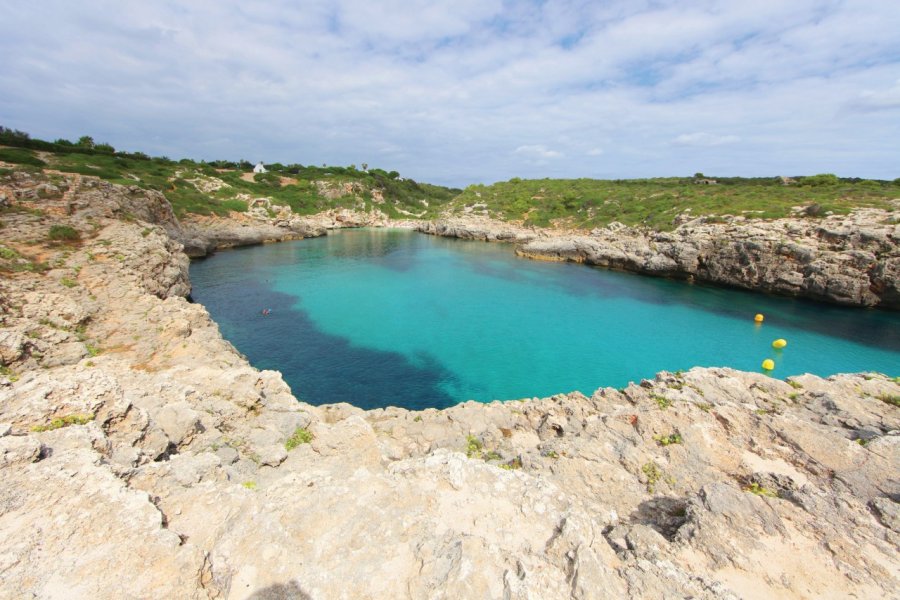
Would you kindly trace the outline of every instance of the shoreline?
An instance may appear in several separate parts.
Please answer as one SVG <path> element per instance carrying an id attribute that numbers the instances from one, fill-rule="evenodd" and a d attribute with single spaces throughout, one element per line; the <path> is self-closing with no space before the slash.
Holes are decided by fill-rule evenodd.
<path id="1" fill-rule="evenodd" d="M 551 261 L 573 262 L 645 275 L 713 284 L 759 292 L 856 307 L 876 307 L 900 311 L 900 226 L 887 212 L 874 209 L 862 209 L 845 216 L 828 217 L 817 222 L 796 218 L 768 222 L 735 219 L 730 223 L 707 223 L 703 217 L 684 223 L 672 232 L 645 231 L 614 223 L 589 233 L 525 228 L 480 217 L 450 218 L 421 224 L 419 230 L 427 234 L 516 244 L 516 254 L 526 258 Z"/>
<path id="2" fill-rule="evenodd" d="M 753 373 L 711 368 L 659 374 L 627 387 L 509 402 L 463 403 L 444 410 L 359 409 L 347 404 L 311 406 L 296 398 L 277 372 L 256 370 L 225 340 L 203 306 L 186 302 L 188 257 L 166 230 L 178 224 L 162 195 L 88 179 L 50 184 L 29 174 L 9 185 L 17 211 L 3 215 L 4 256 L 18 271 L 0 279 L 0 359 L 0 538 L 1 597 L 28 594 L 44 598 L 178 597 L 183 598 L 258 598 L 274 594 L 329 598 L 347 594 L 357 597 L 652 598 L 674 596 L 729 600 L 758 593 L 793 598 L 825 595 L 889 597 L 900 584 L 900 525 L 898 468 L 900 455 L 900 381 L 873 374 L 791 377 L 788 382 Z M 81 236 L 72 241 L 47 240 L 53 225 L 71 227 Z"/>
<path id="3" fill-rule="evenodd" d="M 821 363 L 807 363 L 804 368 L 797 367 L 793 370 L 785 370 L 779 363 L 779 369 L 774 372 L 766 372 L 759 367 L 759 363 L 767 352 L 764 348 L 755 368 L 734 355 L 727 361 L 720 359 L 716 362 L 678 362 L 666 361 L 668 365 L 654 369 L 649 369 L 641 373 L 632 373 L 627 380 L 610 380 L 606 378 L 594 378 L 591 384 L 569 387 L 563 386 L 543 387 L 539 393 L 536 386 L 531 386 L 531 389 L 520 389 L 518 395 L 511 394 L 505 395 L 501 392 L 491 396 L 480 397 L 476 395 L 456 396 L 453 401 L 454 405 L 469 401 L 476 401 L 482 403 L 514 401 L 526 394 L 530 397 L 545 396 L 550 394 L 578 392 L 590 395 L 595 389 L 603 387 L 613 387 L 620 388 L 647 378 L 652 378 L 660 370 L 690 369 L 701 364 L 708 368 L 731 368 L 765 375 L 783 380 L 792 377 L 812 373 L 820 377 L 826 377 L 865 370 L 869 372 L 877 372 L 889 377 L 899 375 L 900 373 L 890 373 L 891 364 L 889 358 L 886 365 L 882 357 L 882 362 L 860 363 L 850 368 L 836 368 L 832 370 L 824 370 Z M 764 312 L 768 317 L 770 309 L 774 313 L 781 313 L 782 309 L 789 311 L 781 315 L 781 325 L 788 324 L 798 330 L 810 331 L 818 334 L 829 333 L 828 327 L 803 320 L 803 314 L 809 311 L 822 310 L 833 328 L 836 320 L 843 315 L 851 319 L 856 312 L 850 307 L 826 304 L 803 298 L 791 298 L 772 294 L 769 301 L 784 303 L 771 305 L 757 303 L 754 299 L 763 300 L 760 293 L 706 282 L 698 282 L 690 284 L 711 289 L 720 289 L 728 293 L 737 293 L 752 303 L 746 316 L 747 321 L 751 322 L 754 312 Z M 363 236 L 374 235 L 380 239 L 379 232 L 386 234 L 391 231 L 411 232 L 415 230 L 407 226 L 393 227 L 389 224 L 382 227 L 368 227 L 354 228 L 345 233 L 343 229 L 329 230 L 326 235 L 352 235 L 356 232 Z M 365 403 L 362 407 L 367 410 L 378 406 L 387 408 L 391 406 L 409 408 L 408 404 L 400 403 L 391 404 L 391 394 L 386 394 L 383 399 L 377 399 L 373 395 L 371 403 Z M 508 253 L 511 260 L 520 260 L 525 259 L 511 248 L 496 248 L 505 257 Z M 302 386 L 302 379 L 295 374 L 287 378 L 290 383 Z M 266 253 L 254 254 L 253 265 L 265 261 Z M 317 396 L 312 404 L 329 403 L 328 397 Z M 205 286 L 206 293 L 200 295 L 211 301 L 210 295 L 215 291 Z M 237 316 L 221 315 L 227 324 Z M 891 346 L 883 342 L 876 346 L 890 351 Z M 633 277 L 639 274 L 620 270 L 620 274 Z M 268 355 L 268 365 L 275 365 L 274 355 Z M 792 338 L 800 333 L 785 332 L 785 337 Z M 883 315 L 894 315 L 890 310 L 879 309 Z M 289 358 L 285 355 L 282 359 L 285 365 L 290 364 Z M 249 332 L 245 332 L 242 339 L 246 342 Z M 735 296 L 735 302 L 743 301 L 740 297 Z M 673 282 L 674 285 L 683 285 L 683 282 Z M 478 243 L 477 240 L 459 240 Z M 254 359 L 262 360 L 258 353 Z M 226 259 L 225 264 L 233 264 Z M 792 339 L 792 344 L 800 340 Z M 223 293 L 219 289 L 217 296 Z M 730 316 L 734 316 L 734 312 L 728 313 Z M 691 341 L 695 345 L 701 342 Z M 770 326 L 767 319 L 766 327 Z M 865 319 L 865 314 L 859 316 Z M 397 385 L 403 385 L 401 380 Z M 858 342 L 863 343 L 862 337 Z M 772 349 L 767 346 L 769 353 Z"/>
<path id="4" fill-rule="evenodd" d="M 516 254 L 528 259 L 579 263 L 644 275 L 722 286 L 847 306 L 900 311 L 900 224 L 892 214 L 878 209 L 860 209 L 844 216 L 831 216 L 816 220 L 801 217 L 764 221 L 735 218 L 725 223 L 709 222 L 703 217 L 684 222 L 671 232 L 648 231 L 615 223 L 589 232 L 525 227 L 475 216 L 445 216 L 432 221 L 391 219 L 382 213 L 363 213 L 343 208 L 310 216 L 270 219 L 262 213 L 238 218 L 198 218 L 170 231 L 185 247 L 192 259 L 217 249 L 317 237 L 333 229 L 365 227 L 398 227 L 432 235 L 514 244 Z"/>

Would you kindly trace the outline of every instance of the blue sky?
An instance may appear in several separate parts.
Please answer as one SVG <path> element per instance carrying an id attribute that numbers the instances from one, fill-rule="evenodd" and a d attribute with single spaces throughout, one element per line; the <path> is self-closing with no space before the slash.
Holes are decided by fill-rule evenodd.
<path id="1" fill-rule="evenodd" d="M 343 165 L 367 163 L 421 180 L 460 186 L 523 177 L 631 177 L 706 174 L 749 176 L 833 172 L 842 176 L 900 178 L 900 4 L 897 0 L 688 0 L 566 1 L 440 0 L 235 2 L 228 0 L 177 2 L 0 0 L 3 34 L 0 41 L 0 124 L 44 138 L 91 136 L 118 148 L 174 157 L 219 158 Z"/>

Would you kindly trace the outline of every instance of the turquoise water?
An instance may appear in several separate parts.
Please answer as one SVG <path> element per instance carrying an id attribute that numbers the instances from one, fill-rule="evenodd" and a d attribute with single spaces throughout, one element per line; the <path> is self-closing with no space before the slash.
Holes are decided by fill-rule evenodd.
<path id="1" fill-rule="evenodd" d="M 757 372 L 766 357 L 776 361 L 775 378 L 807 372 L 823 375 L 873 370 L 900 376 L 900 314 L 838 307 L 596 269 L 580 265 L 538 262 L 515 257 L 512 246 L 434 237 L 402 230 L 346 230 L 321 238 L 223 252 L 191 265 L 194 298 L 207 307 L 225 335 L 256 367 L 280 370 L 298 398 L 316 404 L 344 401 L 366 408 L 393 405 L 413 408 L 442 407 L 466 400 L 510 399 L 579 390 L 587 394 L 602 386 L 620 387 L 663 370 L 685 370 L 695 366 L 724 366 Z M 782 351 L 771 349 L 771 341 L 784 337 L 789 345 Z M 762 326 L 752 322 L 757 311 L 767 316 Z"/>

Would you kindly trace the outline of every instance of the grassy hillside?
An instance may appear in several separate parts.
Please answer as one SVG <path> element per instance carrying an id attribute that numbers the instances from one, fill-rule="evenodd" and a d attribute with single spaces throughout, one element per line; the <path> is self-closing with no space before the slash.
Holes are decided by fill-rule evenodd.
<path id="1" fill-rule="evenodd" d="M 795 207 L 802 207 L 805 215 L 813 217 L 846 212 L 855 207 L 877 207 L 895 211 L 900 195 L 900 181 L 872 181 L 824 175 L 792 178 L 786 182 L 780 178 L 717 178 L 695 177 L 619 180 L 567 179 L 522 180 L 517 178 L 489 185 L 473 185 L 461 190 L 420 183 L 400 177 L 398 172 L 350 167 L 269 164 L 267 173 L 253 175 L 250 162 L 174 160 L 137 153 L 117 152 L 107 144 L 96 144 L 87 136 L 76 142 L 61 140 L 50 142 L 32 139 L 26 134 L 0 127 L 0 161 L 16 164 L 25 169 L 49 169 L 97 176 L 110 181 L 160 190 L 167 196 L 179 217 L 191 214 L 220 214 L 247 209 L 247 200 L 266 196 L 302 215 L 339 207 L 379 209 L 393 217 L 435 218 L 444 212 L 486 214 L 499 219 L 539 226 L 575 227 L 588 229 L 615 221 L 661 229 L 672 229 L 678 215 L 708 216 L 741 215 L 760 218 L 776 218 L 790 215 Z"/>
<path id="2" fill-rule="evenodd" d="M 174 161 L 165 157 L 150 157 L 141 153 L 117 152 L 108 144 L 94 144 L 90 138 L 83 138 L 77 143 L 61 140 L 50 142 L 31 139 L 27 134 L 0 128 L 0 161 L 16 164 L 26 169 L 49 169 L 98 177 L 112 182 L 158 190 L 166 195 L 179 217 L 189 214 L 226 214 L 230 211 L 247 210 L 247 199 L 269 197 L 277 204 L 288 205 L 298 214 L 311 214 L 338 207 L 365 209 L 378 208 L 390 216 L 400 218 L 413 216 L 428 218 L 436 216 L 461 190 L 421 183 L 400 177 L 398 173 L 375 169 L 364 171 L 355 167 L 286 165 L 267 165 L 268 173 L 252 175 L 253 165 L 247 162 L 215 161 L 210 163 L 186 159 Z"/>
<path id="3" fill-rule="evenodd" d="M 797 177 L 786 184 L 779 178 L 718 178 L 714 184 L 697 183 L 708 179 L 699 177 L 621 180 L 561 179 L 527 180 L 514 179 L 490 185 L 471 185 L 452 202 L 450 209 L 456 212 L 484 213 L 496 218 L 540 226 L 555 225 L 588 229 L 617 221 L 630 225 L 644 225 L 658 229 L 671 229 L 676 216 L 688 210 L 695 216 L 744 215 L 748 217 L 775 218 L 787 216 L 795 206 L 805 207 L 809 216 L 822 216 L 828 212 L 845 213 L 855 207 L 878 207 L 891 210 L 891 200 L 900 198 L 900 179 L 891 182 L 838 178 L 832 175 Z"/>

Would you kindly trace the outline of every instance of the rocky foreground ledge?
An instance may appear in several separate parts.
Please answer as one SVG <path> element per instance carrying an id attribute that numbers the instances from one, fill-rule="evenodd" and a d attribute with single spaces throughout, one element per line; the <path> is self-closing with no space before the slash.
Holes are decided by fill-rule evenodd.
<path id="1" fill-rule="evenodd" d="M 314 407 L 297 400 L 277 372 L 255 370 L 222 337 L 203 306 L 186 302 L 188 259 L 166 230 L 175 219 L 158 195 L 86 179 L 52 184 L 25 175 L 2 193 L 15 210 L 1 214 L 3 274 L 0 289 L 0 598 L 479 598 L 897 598 L 900 587 L 900 383 L 881 374 L 795 377 L 787 381 L 722 368 L 663 374 L 626 388 L 500 403 L 465 403 L 444 411 L 361 410 L 345 404 Z M 47 240 L 54 224 L 78 231 L 78 240 Z"/>
<path id="2" fill-rule="evenodd" d="M 812 299 L 846 305 L 900 309 L 900 216 L 896 210 L 860 209 L 848 215 L 812 219 L 799 217 L 769 221 L 732 218 L 723 223 L 711 222 L 702 217 L 685 221 L 672 232 L 658 232 L 628 227 L 617 223 L 585 233 L 527 228 L 476 216 L 453 217 L 419 224 L 418 229 L 426 233 L 468 239 L 512 242 L 517 244 L 517 254 L 527 258 L 578 262 L 650 275 L 677 278 Z"/>

